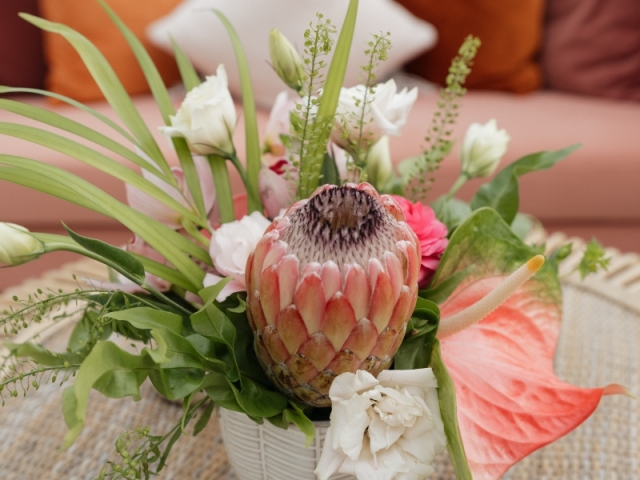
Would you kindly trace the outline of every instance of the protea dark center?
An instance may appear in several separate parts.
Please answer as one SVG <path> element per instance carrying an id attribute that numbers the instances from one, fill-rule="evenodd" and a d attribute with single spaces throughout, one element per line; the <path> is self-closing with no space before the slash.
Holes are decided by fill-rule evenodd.
<path id="1" fill-rule="evenodd" d="M 407 322 L 415 305 L 417 294 L 417 278 L 420 266 L 420 250 L 415 234 L 405 222 L 401 209 L 391 197 L 379 194 L 368 184 L 322 187 L 309 199 L 294 204 L 283 218 L 272 223 L 247 262 L 248 316 L 254 333 L 256 353 L 265 371 L 277 386 L 292 398 L 319 407 L 330 406 L 328 394 L 333 378 L 342 373 L 364 369 L 375 375 L 389 366 L 404 336 Z"/>

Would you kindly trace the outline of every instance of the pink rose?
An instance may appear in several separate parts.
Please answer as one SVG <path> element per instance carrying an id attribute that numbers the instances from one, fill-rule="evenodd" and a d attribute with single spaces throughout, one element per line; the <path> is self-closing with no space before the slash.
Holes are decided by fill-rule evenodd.
<path id="1" fill-rule="evenodd" d="M 419 287 L 424 288 L 428 286 L 439 264 L 441 258 L 448 244 L 447 233 L 447 227 L 437 219 L 434 212 L 430 207 L 418 202 L 414 204 L 403 197 L 394 195 L 393 197 L 398 203 L 402 209 L 406 219 L 407 224 L 411 227 L 417 236 L 421 247 L 421 269 L 418 279 Z"/>

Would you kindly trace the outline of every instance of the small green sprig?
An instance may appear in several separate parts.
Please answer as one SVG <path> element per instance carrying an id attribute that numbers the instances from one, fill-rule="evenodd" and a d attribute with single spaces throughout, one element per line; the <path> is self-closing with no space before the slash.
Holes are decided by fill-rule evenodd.
<path id="1" fill-rule="evenodd" d="M 473 36 L 468 36 L 459 49 L 458 54 L 452 61 L 446 80 L 446 87 L 441 89 L 440 97 L 425 139 L 427 146 L 420 160 L 416 162 L 413 174 L 409 176 L 410 188 L 409 195 L 415 201 L 423 200 L 430 189 L 434 179 L 432 175 L 439 167 L 440 163 L 450 151 L 453 145 L 451 138 L 452 132 L 451 128 L 455 123 L 459 114 L 460 100 L 467 91 L 464 85 L 473 65 L 473 61 L 481 44 L 480 40 Z"/>
<path id="2" fill-rule="evenodd" d="M 358 136 L 352 147 L 347 150 L 350 155 L 347 168 L 352 177 L 351 181 L 367 181 L 367 173 L 366 169 L 368 153 L 373 144 L 371 139 L 366 138 L 365 127 L 374 120 L 372 115 L 367 116 L 368 106 L 373 100 L 376 90 L 375 83 L 379 64 L 388 58 L 388 52 L 392 45 L 389 39 L 390 31 L 382 34 L 374 34 L 373 39 L 367 43 L 367 48 L 364 53 L 368 56 L 368 63 L 361 67 L 363 83 L 365 87 L 364 98 L 355 100 L 355 104 L 359 111 L 353 112 L 349 116 L 338 119 L 342 124 L 345 137 L 354 124 L 358 130 Z"/>
<path id="3" fill-rule="evenodd" d="M 578 270 L 582 279 L 583 279 L 590 274 L 598 272 L 600 270 L 606 270 L 610 262 L 611 258 L 606 256 L 606 252 L 600 243 L 594 238 L 588 242 L 582 258 L 578 266 Z"/>
<path id="4" fill-rule="evenodd" d="M 318 93 L 323 83 L 324 71 L 326 64 L 324 58 L 332 51 L 336 29 L 329 19 L 324 19 L 323 15 L 318 12 L 315 26 L 312 22 L 304 34 L 304 41 L 303 62 L 305 74 L 303 85 L 300 91 L 303 101 L 297 104 L 292 116 L 292 133 L 296 140 L 292 143 L 296 146 L 290 159 L 293 165 L 300 170 L 300 177 L 297 197 L 302 198 L 308 189 L 308 184 L 313 182 L 312 176 L 318 171 L 323 160 L 322 156 L 318 157 L 314 154 L 318 149 L 318 144 L 323 138 L 322 133 L 327 127 L 326 122 L 318 122 L 315 117 L 319 104 Z"/>

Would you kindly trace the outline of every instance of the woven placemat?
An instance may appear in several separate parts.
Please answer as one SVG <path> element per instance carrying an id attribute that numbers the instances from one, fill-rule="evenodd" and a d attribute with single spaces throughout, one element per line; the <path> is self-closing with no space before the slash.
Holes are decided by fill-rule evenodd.
<path id="1" fill-rule="evenodd" d="M 114 458 L 114 442 L 123 429 L 149 425 L 153 433 L 162 434 L 180 418 L 181 408 L 152 393 L 152 387 L 145 383 L 141 402 L 106 399 L 96 392 L 91 394 L 86 428 L 77 441 L 69 450 L 60 453 L 59 448 L 66 431 L 61 412 L 61 388 L 53 385 L 30 391 L 25 398 L 11 399 L 0 411 L 0 479 L 7 480 L 63 479 L 68 480 L 94 479 L 107 459 Z M 565 381 L 584 387 L 619 383 L 640 394 L 640 258 L 633 254 L 622 255 L 611 249 L 612 262 L 608 273 L 597 275 L 580 284 L 574 275 L 569 275 L 578 258 L 578 252 L 564 266 L 564 321 L 555 361 L 557 375 Z M 604 397 L 593 416 L 569 435 L 529 456 L 511 469 L 503 478 L 511 480 L 552 480 L 565 479 L 640 480 L 640 402 L 621 396 Z M 237 480 L 227 460 L 216 418 L 197 437 L 183 436 L 174 449 L 166 467 L 158 478 L 181 480 Z M 29 282 L 0 295 L 0 310 L 6 308 L 14 294 L 21 298 L 44 286 L 72 290 L 78 286 L 71 276 L 104 279 L 104 271 L 91 261 L 82 261 L 48 273 L 44 278 Z M 455 479 L 454 473 L 444 453 L 436 462 L 435 479 Z M 69 334 L 63 327 L 42 333 L 53 345 Z M 567 240 L 565 236 L 553 236 L 545 240 L 550 249 Z M 576 239 L 576 247 L 584 245 Z"/>

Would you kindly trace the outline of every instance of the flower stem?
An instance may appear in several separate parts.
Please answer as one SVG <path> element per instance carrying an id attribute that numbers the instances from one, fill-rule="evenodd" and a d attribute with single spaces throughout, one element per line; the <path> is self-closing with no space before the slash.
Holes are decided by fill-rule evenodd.
<path id="1" fill-rule="evenodd" d="M 445 198 L 447 201 L 451 199 L 457 192 L 468 180 L 469 179 L 467 175 L 463 173 L 461 173 L 461 174 L 455 182 L 448 193 L 446 194 Z"/>
<path id="2" fill-rule="evenodd" d="M 220 214 L 221 223 L 228 223 L 235 220 L 234 206 L 229 175 L 226 165 L 226 161 L 223 157 L 215 155 L 206 155 L 211 167 L 216 193 L 216 199 Z"/>

